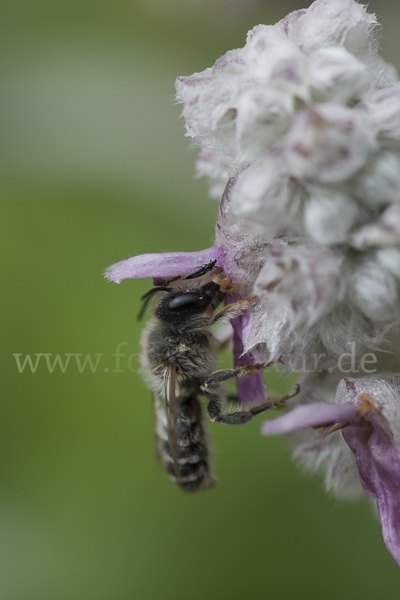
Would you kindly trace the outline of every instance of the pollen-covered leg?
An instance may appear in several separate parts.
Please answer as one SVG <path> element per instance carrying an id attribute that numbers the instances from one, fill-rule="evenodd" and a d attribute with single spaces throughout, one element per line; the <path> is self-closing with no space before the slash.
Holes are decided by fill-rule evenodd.
<path id="1" fill-rule="evenodd" d="M 241 291 L 243 287 L 242 284 L 232 284 L 230 280 L 229 276 L 221 278 L 217 276 L 217 272 L 215 271 L 209 276 L 212 281 L 220 286 L 220 291 L 227 294 L 233 295 Z"/>

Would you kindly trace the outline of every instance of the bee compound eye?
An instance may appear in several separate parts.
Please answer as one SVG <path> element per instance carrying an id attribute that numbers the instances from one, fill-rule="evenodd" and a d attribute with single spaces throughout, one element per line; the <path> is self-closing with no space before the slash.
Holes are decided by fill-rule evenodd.
<path id="1" fill-rule="evenodd" d="M 189 292 L 185 293 L 181 293 L 170 299 L 167 303 L 167 310 L 173 312 L 186 311 L 200 309 L 207 307 L 210 302 L 210 297 L 202 292 Z"/>

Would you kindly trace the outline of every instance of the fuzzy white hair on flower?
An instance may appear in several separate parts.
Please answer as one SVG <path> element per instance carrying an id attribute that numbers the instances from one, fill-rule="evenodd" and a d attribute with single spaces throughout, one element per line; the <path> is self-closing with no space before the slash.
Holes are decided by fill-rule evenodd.
<path id="1" fill-rule="evenodd" d="M 182 103 L 187 133 L 201 149 L 198 161 L 199 173 L 210 176 L 212 193 L 218 196 L 233 175 L 235 186 L 230 185 L 229 204 L 219 222 L 216 240 L 237 255 L 237 248 L 229 248 L 230 239 L 247 241 L 246 257 L 265 246 L 263 265 L 253 281 L 253 292 L 259 295 L 266 314 L 259 313 L 245 348 L 262 343 L 268 360 L 277 351 L 293 364 L 298 356 L 306 352 L 322 343 L 330 354 L 343 351 L 350 335 L 362 349 L 376 345 L 391 329 L 395 331 L 400 317 L 400 280 L 398 272 L 381 261 L 379 251 L 387 248 L 398 249 L 400 243 L 400 88 L 394 69 L 388 66 L 378 54 L 377 34 L 379 26 L 374 15 L 368 14 L 365 7 L 352 0 L 318 0 L 305 10 L 295 11 L 274 26 L 259 25 L 249 32 L 245 46 L 228 52 L 204 72 L 177 79 L 177 100 Z M 277 239 L 295 247 L 282 249 L 288 262 L 291 253 L 297 253 L 300 268 L 295 285 L 293 271 L 286 266 L 283 281 L 272 289 L 276 259 L 269 246 L 275 247 Z M 314 268 L 307 270 L 304 259 L 307 253 L 313 256 Z M 228 228 L 236 230 L 234 236 L 229 235 Z"/>

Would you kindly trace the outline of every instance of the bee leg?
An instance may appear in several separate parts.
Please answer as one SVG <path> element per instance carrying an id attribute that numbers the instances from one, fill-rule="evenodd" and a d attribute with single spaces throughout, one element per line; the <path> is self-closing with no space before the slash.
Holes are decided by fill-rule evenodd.
<path id="1" fill-rule="evenodd" d="M 249 376 L 258 371 L 264 370 L 272 363 L 257 363 L 244 366 L 234 369 L 225 369 L 217 371 L 204 380 L 200 388 L 201 392 L 211 398 L 207 408 L 211 421 L 227 424 L 244 424 L 251 420 L 254 415 L 249 411 L 240 411 L 228 414 L 224 414 L 221 400 L 218 394 L 218 388 L 221 382 L 231 379 L 238 376 L 243 377 Z"/>
<path id="2" fill-rule="evenodd" d="M 209 327 L 217 322 L 224 323 L 228 323 L 236 317 L 242 314 L 252 306 L 257 297 L 253 296 L 228 305 L 214 315 L 204 315 L 194 319 L 186 323 L 180 327 L 180 331 L 185 331 L 207 327 Z"/>
<path id="3" fill-rule="evenodd" d="M 300 387 L 297 384 L 295 391 L 291 394 L 276 399 L 272 399 L 266 402 L 256 406 L 248 410 L 225 414 L 224 415 L 221 400 L 215 395 L 210 401 L 207 408 L 210 418 L 214 422 L 231 425 L 237 425 L 244 424 L 250 421 L 253 417 L 263 413 L 270 409 L 281 406 L 288 400 L 294 396 L 299 392 Z"/>
<path id="4" fill-rule="evenodd" d="M 296 383 L 295 390 L 291 393 L 279 398 L 272 399 L 264 403 L 257 405 L 253 407 L 248 411 L 254 416 L 262 413 L 272 408 L 282 407 L 286 402 L 288 400 L 292 398 L 298 394 L 300 390 L 300 386 Z"/>
<path id="5" fill-rule="evenodd" d="M 217 390 L 220 383 L 226 381 L 235 377 L 239 377 L 243 378 L 251 375 L 259 371 L 263 371 L 272 364 L 272 362 L 268 363 L 262 362 L 243 366 L 233 369 L 224 369 L 216 371 L 204 380 L 200 387 L 201 391 L 208 392 Z"/>
<path id="6" fill-rule="evenodd" d="M 251 420 L 253 416 L 250 412 L 246 411 L 240 411 L 228 414 L 224 414 L 222 404 L 220 399 L 216 396 L 210 400 L 207 409 L 211 421 L 220 423 L 224 424 L 237 425 L 245 424 Z"/>
<path id="7" fill-rule="evenodd" d="M 229 304 L 222 309 L 213 316 L 213 323 L 218 322 L 230 322 L 234 318 L 242 314 L 247 310 L 253 306 L 257 296 L 252 296 L 236 302 Z"/>

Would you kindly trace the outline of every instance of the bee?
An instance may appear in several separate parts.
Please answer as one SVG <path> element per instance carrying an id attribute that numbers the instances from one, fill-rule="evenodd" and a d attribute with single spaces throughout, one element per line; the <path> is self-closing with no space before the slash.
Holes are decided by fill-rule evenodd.
<path id="1" fill-rule="evenodd" d="M 219 278 L 222 268 L 215 269 L 216 260 L 184 278 L 180 277 L 173 280 L 167 285 L 154 287 L 141 298 L 145 301 L 141 315 L 153 294 L 159 294 L 152 308 L 153 315 L 142 333 L 140 354 L 143 374 L 154 393 L 155 432 L 157 454 L 161 463 L 172 480 L 184 491 L 195 492 L 213 487 L 215 483 L 215 476 L 211 466 L 208 438 L 203 421 L 203 412 L 199 396 L 205 396 L 208 400 L 207 411 L 211 421 L 229 425 L 239 425 L 247 423 L 255 416 L 269 409 L 283 404 L 293 394 L 234 412 L 226 412 L 227 398 L 223 382 L 236 377 L 245 377 L 267 368 L 271 363 L 258 363 L 231 369 L 214 370 L 220 345 L 209 329 L 215 323 L 226 323 L 250 309 L 256 299 L 255 295 L 227 305 L 216 313 L 216 309 L 228 293 L 233 296 L 242 286 L 232 285 L 228 277 Z M 199 278 L 211 272 L 207 278 Z"/>

